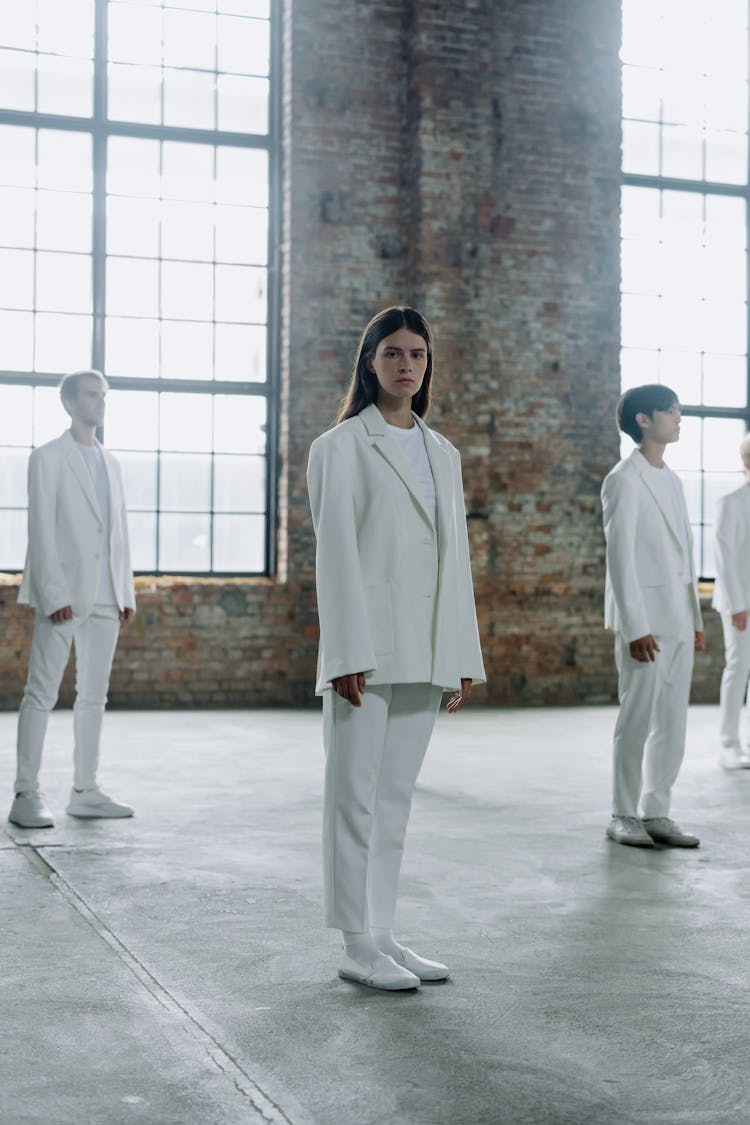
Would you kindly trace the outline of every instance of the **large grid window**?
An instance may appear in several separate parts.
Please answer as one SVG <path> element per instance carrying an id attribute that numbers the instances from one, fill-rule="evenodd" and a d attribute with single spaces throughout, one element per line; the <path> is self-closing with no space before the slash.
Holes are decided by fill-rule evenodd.
<path id="1" fill-rule="evenodd" d="M 273 568 L 275 389 L 271 376 L 276 323 L 275 279 L 277 152 L 277 21 L 268 0 L 26 0 L 3 6 L 0 40 L 0 568 L 19 569 L 26 549 L 26 465 L 30 449 L 58 435 L 69 424 L 54 388 L 64 372 L 92 366 L 104 371 L 111 385 L 102 440 L 123 465 L 135 570 L 143 573 L 262 574 Z"/>
<path id="2" fill-rule="evenodd" d="M 713 520 L 717 498 L 739 485 L 743 479 L 738 447 L 750 423 L 750 370 L 748 366 L 747 239 L 750 192 L 748 181 L 748 0 L 694 0 L 689 5 L 671 0 L 623 0 L 622 365 L 623 389 L 646 382 L 664 382 L 680 395 L 684 417 L 680 442 L 668 449 L 667 460 L 684 481 L 695 536 L 698 572 L 707 579 L 713 576 Z"/>

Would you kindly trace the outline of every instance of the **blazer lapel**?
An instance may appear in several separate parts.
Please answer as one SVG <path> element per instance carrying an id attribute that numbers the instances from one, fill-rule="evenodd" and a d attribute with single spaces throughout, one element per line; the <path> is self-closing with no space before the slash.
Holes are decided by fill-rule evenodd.
<path id="1" fill-rule="evenodd" d="M 441 446 L 430 429 L 420 418 L 415 419 L 422 431 L 435 485 L 438 514 L 438 540 L 442 543 L 450 525 L 450 516 L 453 491 L 453 476 L 448 451 Z"/>
<path id="2" fill-rule="evenodd" d="M 75 447 L 75 443 L 70 432 L 66 430 L 61 439 L 69 466 L 80 485 L 93 511 L 99 520 L 103 519 L 96 496 L 93 481 L 81 454 Z"/>
<path id="3" fill-rule="evenodd" d="M 416 506 L 424 519 L 433 528 L 432 518 L 425 509 L 418 485 L 408 464 L 394 440 L 388 435 L 387 426 L 382 415 L 375 405 L 371 404 L 359 413 L 359 417 L 364 426 L 371 444 L 391 466 L 401 479 L 409 491 Z"/>
<path id="4" fill-rule="evenodd" d="M 644 464 L 645 460 L 637 449 L 631 456 L 631 461 L 639 474 L 643 482 L 659 508 L 673 536 L 678 544 L 681 545 L 682 541 L 678 528 L 675 523 L 674 512 L 664 507 L 661 501 L 659 494 L 651 487 L 651 483 L 647 475 L 644 471 Z M 685 516 L 687 520 L 686 512 Z"/>

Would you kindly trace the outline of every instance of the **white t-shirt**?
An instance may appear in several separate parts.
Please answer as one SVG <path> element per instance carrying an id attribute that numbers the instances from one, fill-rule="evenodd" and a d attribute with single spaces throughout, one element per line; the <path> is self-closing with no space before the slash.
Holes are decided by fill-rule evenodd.
<path id="1" fill-rule="evenodd" d="M 109 481 L 103 455 L 98 445 L 85 445 L 76 441 L 76 445 L 79 450 L 92 478 L 103 524 L 102 545 L 97 592 L 95 598 L 95 604 L 108 605 L 118 605 L 111 574 L 110 545 L 110 534 L 111 526 Z"/>
<path id="2" fill-rule="evenodd" d="M 679 479 L 673 471 L 666 465 L 661 468 L 655 468 L 644 458 L 646 476 L 652 489 L 658 497 L 662 508 L 672 515 L 672 522 L 678 533 L 682 552 L 682 571 L 684 580 L 687 584 L 691 581 L 692 565 L 690 554 L 687 520 L 685 516 L 684 497 Z"/>
<path id="3" fill-rule="evenodd" d="M 411 429 L 405 429 L 388 424 L 388 433 L 395 440 L 411 469 L 419 487 L 419 493 L 423 506 L 431 519 L 434 528 L 437 524 L 437 510 L 435 485 L 422 431 L 419 425 L 415 421 Z"/>

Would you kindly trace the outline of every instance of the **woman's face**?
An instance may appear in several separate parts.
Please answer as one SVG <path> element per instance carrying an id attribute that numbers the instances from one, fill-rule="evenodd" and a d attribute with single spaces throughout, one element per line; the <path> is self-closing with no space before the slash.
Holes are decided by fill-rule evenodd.
<path id="1" fill-rule="evenodd" d="M 426 372 L 428 355 L 426 341 L 419 335 L 406 328 L 401 328 L 379 342 L 374 358 L 370 363 L 371 370 L 376 374 L 379 386 L 378 400 L 394 400 L 411 399 L 420 389 Z"/>

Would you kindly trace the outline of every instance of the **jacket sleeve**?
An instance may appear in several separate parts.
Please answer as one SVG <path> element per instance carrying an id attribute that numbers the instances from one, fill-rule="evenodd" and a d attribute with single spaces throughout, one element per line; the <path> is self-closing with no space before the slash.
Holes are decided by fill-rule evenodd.
<path id="1" fill-rule="evenodd" d="M 737 521 L 732 518 L 732 507 L 727 498 L 722 498 L 717 507 L 714 537 L 715 537 L 715 563 L 717 578 L 723 587 L 725 595 L 725 610 L 731 614 L 738 613 L 748 609 L 742 583 L 737 572 Z"/>
<path id="2" fill-rule="evenodd" d="M 37 450 L 30 455 L 28 475 L 28 563 L 32 587 L 36 594 L 40 610 L 46 617 L 72 603 L 72 596 L 62 569 L 56 538 L 56 498 L 58 477 Z"/>
<path id="3" fill-rule="evenodd" d="M 111 458 L 119 484 L 120 504 L 119 517 L 121 529 L 123 552 L 122 572 L 124 577 L 124 608 L 130 608 L 135 612 L 136 603 L 133 574 L 129 541 L 129 536 L 126 501 L 120 465 L 116 458 Z"/>
<path id="4" fill-rule="evenodd" d="M 460 454 L 455 450 L 453 471 L 454 503 L 457 537 L 457 556 L 460 595 L 459 620 L 462 624 L 461 637 L 463 642 L 460 657 L 459 671 L 462 678 L 470 678 L 475 683 L 486 683 L 476 611 L 463 487 Z"/>
<path id="5" fill-rule="evenodd" d="M 316 582 L 320 631 L 320 678 L 327 683 L 339 676 L 374 671 L 377 667 L 368 616 L 358 548 L 353 474 L 339 443 L 318 439 L 311 448 L 308 462 L 307 479 L 313 523 L 316 536 Z"/>
<path id="6" fill-rule="evenodd" d="M 636 569 L 636 536 L 638 509 L 635 491 L 622 472 L 608 474 L 604 481 L 601 494 L 606 551 L 607 570 L 620 621 L 620 627 L 626 641 L 630 642 L 648 635 L 651 631 Z"/>

